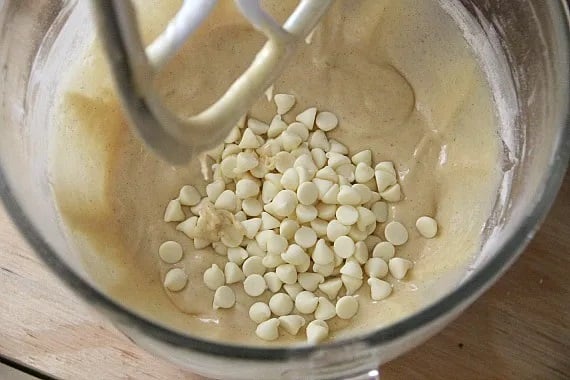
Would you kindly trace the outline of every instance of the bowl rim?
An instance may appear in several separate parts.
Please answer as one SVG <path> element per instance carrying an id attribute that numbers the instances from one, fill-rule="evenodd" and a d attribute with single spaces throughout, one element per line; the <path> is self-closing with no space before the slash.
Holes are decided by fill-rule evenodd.
<path id="1" fill-rule="evenodd" d="M 97 309 L 103 309 L 112 316 L 111 320 L 116 320 L 142 330 L 152 338 L 176 347 L 201 353 L 232 359 L 240 359 L 262 361 L 276 361 L 307 357 L 315 353 L 355 344 L 364 344 L 368 346 L 387 344 L 437 321 L 451 311 L 472 302 L 474 296 L 489 288 L 495 279 L 508 268 L 521 253 L 540 226 L 555 199 L 564 177 L 570 156 L 570 81 L 566 81 L 564 90 L 567 98 L 568 107 L 562 121 L 563 125 L 552 156 L 550 175 L 543 184 L 542 191 L 536 194 L 538 200 L 519 228 L 500 248 L 499 253 L 488 260 L 483 267 L 452 291 L 424 308 L 394 323 L 369 333 L 341 339 L 321 345 L 312 346 L 304 345 L 284 347 L 244 346 L 207 340 L 178 332 L 140 315 L 115 301 L 108 296 L 92 286 L 72 269 L 69 265 L 61 261 L 21 208 L 9 186 L 3 170 L 0 166 L 0 196 L 9 215 L 21 234 L 39 257 L 68 287 Z M 558 25 L 558 32 L 564 39 L 567 57 L 570 62 L 570 17 L 567 3 L 563 1 L 557 2 L 561 22 Z M 570 66 L 565 73 L 570 79 Z"/>

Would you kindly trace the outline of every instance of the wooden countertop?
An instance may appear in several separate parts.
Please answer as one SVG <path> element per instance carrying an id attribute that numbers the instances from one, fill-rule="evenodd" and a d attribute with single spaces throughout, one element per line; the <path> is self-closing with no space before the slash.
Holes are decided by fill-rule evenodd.
<path id="1" fill-rule="evenodd" d="M 383 379 L 570 379 L 570 175 L 568 175 L 555 204 L 543 226 L 524 254 L 500 281 L 485 294 L 457 320 L 425 344 L 383 367 Z M 0 210 L 0 355 L 17 360 L 51 375 L 63 379 L 191 379 L 197 378 L 160 359 L 154 357 L 134 345 L 56 279 L 34 255 L 8 219 L 4 209 Z"/>

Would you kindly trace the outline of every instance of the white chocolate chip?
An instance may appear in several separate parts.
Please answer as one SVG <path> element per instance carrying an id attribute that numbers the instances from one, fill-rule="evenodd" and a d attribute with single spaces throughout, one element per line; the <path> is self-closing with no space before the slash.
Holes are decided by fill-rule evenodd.
<path id="1" fill-rule="evenodd" d="M 299 274 L 307 272 L 310 267 L 311 263 L 310 259 L 308 259 L 301 264 L 295 266 L 298 273 Z"/>
<path id="2" fill-rule="evenodd" d="M 267 242 L 271 239 L 276 236 L 275 232 L 271 230 L 266 230 L 258 233 L 255 238 L 261 249 L 266 251 L 267 249 Z"/>
<path id="3" fill-rule="evenodd" d="M 365 183 L 371 180 L 375 175 L 374 169 L 370 167 L 370 166 L 366 164 L 361 162 L 356 166 L 355 173 L 355 180 L 359 183 Z"/>
<path id="4" fill-rule="evenodd" d="M 386 221 L 388 217 L 388 207 L 386 203 L 384 202 L 377 202 L 372 205 L 372 206 L 371 210 L 374 214 L 378 223 L 382 223 Z"/>
<path id="5" fill-rule="evenodd" d="M 295 242 L 302 248 L 309 248 L 315 245 L 317 240 L 317 236 L 315 232 L 311 228 L 303 226 L 296 231 L 294 237 Z"/>
<path id="6" fill-rule="evenodd" d="M 320 265 L 326 265 L 332 263 L 334 259 L 334 254 L 330 247 L 327 244 L 324 239 L 319 239 L 315 246 L 313 251 L 312 256 L 314 262 Z"/>
<path id="7" fill-rule="evenodd" d="M 249 118 L 247 122 L 247 126 L 254 134 L 259 135 L 265 134 L 268 130 L 269 129 L 269 125 L 259 120 L 253 118 Z"/>
<path id="8" fill-rule="evenodd" d="M 212 266 L 205 271 L 203 275 L 203 280 L 205 285 L 211 290 L 215 290 L 221 286 L 225 284 L 225 279 L 224 272 L 220 269 L 218 265 L 212 263 Z"/>
<path id="9" fill-rule="evenodd" d="M 183 255 L 183 251 L 182 246 L 178 243 L 174 241 L 166 241 L 160 245 L 158 253 L 162 261 L 169 264 L 175 264 L 181 260 Z"/>
<path id="10" fill-rule="evenodd" d="M 316 117 L 315 121 L 318 128 L 326 132 L 330 131 L 336 128 L 338 124 L 338 118 L 333 113 L 325 111 L 326 112 L 319 112 Z"/>
<path id="11" fill-rule="evenodd" d="M 321 199 L 323 203 L 330 204 L 338 204 L 338 197 L 340 189 L 339 185 L 335 183 L 331 187 Z"/>
<path id="12" fill-rule="evenodd" d="M 370 296 L 372 300 L 377 301 L 384 299 L 390 295 L 392 291 L 392 287 L 390 283 L 384 281 L 377 278 L 369 278 L 367 282 L 370 288 Z"/>
<path id="13" fill-rule="evenodd" d="M 300 145 L 303 141 L 301 137 L 297 134 L 286 131 L 280 135 L 279 139 L 285 151 L 290 152 L 300 146 Z"/>
<path id="14" fill-rule="evenodd" d="M 283 151 L 278 153 L 275 157 L 274 164 L 275 162 L 275 167 L 279 173 L 284 173 L 287 169 L 292 168 L 295 160 L 295 158 L 292 154 L 288 152 Z"/>
<path id="15" fill-rule="evenodd" d="M 300 113 L 296 116 L 296 121 L 303 123 L 309 130 L 313 129 L 316 117 L 317 111 L 316 107 L 311 107 Z"/>
<path id="16" fill-rule="evenodd" d="M 295 168 L 299 176 L 299 181 L 300 185 L 302 183 L 311 181 L 314 177 L 312 174 L 312 172 L 310 172 L 304 167 L 299 166 Z"/>
<path id="17" fill-rule="evenodd" d="M 226 211 L 235 212 L 237 203 L 237 198 L 234 192 L 230 190 L 224 190 L 217 199 L 214 205 L 216 209 L 228 210 Z"/>
<path id="18" fill-rule="evenodd" d="M 253 219 L 248 219 L 240 222 L 245 231 L 245 236 L 250 239 L 253 239 L 256 235 L 260 229 L 261 225 L 261 219 L 259 218 L 251 218 Z"/>
<path id="19" fill-rule="evenodd" d="M 229 144 L 236 142 L 239 140 L 241 134 L 240 133 L 240 129 L 237 127 L 233 127 L 235 128 L 232 128 L 227 136 L 224 140 L 224 143 Z"/>
<path id="20" fill-rule="evenodd" d="M 207 247 L 210 245 L 210 241 L 206 239 L 195 238 L 193 241 L 194 248 L 199 250 Z"/>
<path id="21" fill-rule="evenodd" d="M 274 217 L 268 213 L 266 212 L 262 212 L 261 217 L 261 230 L 271 230 L 280 226 L 280 222 Z"/>
<path id="22" fill-rule="evenodd" d="M 272 207 L 275 212 L 276 216 L 286 217 L 292 214 L 295 210 L 298 203 L 297 197 L 294 191 L 288 190 L 281 190 L 275 197 L 271 203 Z"/>
<path id="23" fill-rule="evenodd" d="M 326 164 L 327 160 L 326 155 L 323 149 L 319 148 L 314 148 L 311 150 L 311 154 L 313 161 L 317 167 L 319 169 L 323 168 Z"/>
<path id="24" fill-rule="evenodd" d="M 318 238 L 322 238 L 327 236 L 327 230 L 328 222 L 324 220 L 316 218 L 316 219 L 312 220 L 310 223 L 311 228 L 314 230 Z"/>
<path id="25" fill-rule="evenodd" d="M 339 236 L 334 242 L 333 246 L 335 254 L 340 257 L 346 259 L 350 257 L 354 254 L 355 250 L 355 244 L 353 240 L 347 236 Z M 341 273 L 343 273 L 342 270 L 341 268 Z"/>
<path id="26" fill-rule="evenodd" d="M 227 251 L 228 247 L 227 247 L 221 242 L 213 242 L 212 245 L 212 247 L 216 253 L 217 254 L 221 256 L 227 256 Z"/>
<path id="27" fill-rule="evenodd" d="M 324 265 L 315 263 L 314 265 L 313 263 L 313 270 L 314 272 L 319 273 L 326 277 L 332 275 L 335 269 L 335 264 L 334 259 L 337 257 L 333 255 L 333 262 Z"/>
<path id="28" fill-rule="evenodd" d="M 396 184 L 391 186 L 383 192 L 379 192 L 382 197 L 382 198 L 389 202 L 397 202 L 401 200 L 401 188 L 399 184 Z"/>
<path id="29" fill-rule="evenodd" d="M 358 213 L 357 228 L 362 231 L 366 231 L 366 227 L 370 225 L 374 225 L 375 228 L 376 226 L 376 217 L 374 213 L 370 210 L 368 208 L 362 207 L 358 207 L 357 210 Z"/>
<path id="30" fill-rule="evenodd" d="M 249 199 L 244 199 L 241 206 L 244 213 L 248 216 L 253 217 L 258 216 L 261 214 L 262 210 L 262 206 L 261 202 L 257 199 L 253 198 L 247 198 Z"/>
<path id="31" fill-rule="evenodd" d="M 239 148 L 244 149 L 256 149 L 260 147 L 261 145 L 255 134 L 250 128 L 246 128 L 244 131 L 243 135 L 239 144 Z"/>
<path id="32" fill-rule="evenodd" d="M 209 201 L 209 199 L 205 197 L 196 205 L 190 208 L 192 213 L 195 215 L 199 215 L 201 211 L 205 209 L 208 207 L 213 207 L 213 203 Z"/>
<path id="33" fill-rule="evenodd" d="M 329 328 L 326 322 L 319 320 L 314 320 L 308 324 L 306 329 L 307 341 L 310 344 L 317 344 L 322 342 L 328 338 Z"/>
<path id="34" fill-rule="evenodd" d="M 295 122 L 291 124 L 287 127 L 287 132 L 291 133 L 296 134 L 301 138 L 303 142 L 308 140 L 309 135 L 309 131 L 307 127 L 302 123 L 300 122 Z"/>
<path id="35" fill-rule="evenodd" d="M 258 274 L 253 274 L 248 276 L 247 276 L 243 283 L 245 293 L 250 296 L 255 297 L 259 296 L 267 289 L 267 285 L 264 278 Z"/>
<path id="36" fill-rule="evenodd" d="M 295 191 L 296 191 L 299 185 L 299 176 L 296 169 L 294 168 L 289 168 L 284 172 L 280 182 L 283 187 L 284 188 L 288 190 Z"/>
<path id="37" fill-rule="evenodd" d="M 393 221 L 387 224 L 384 231 L 385 237 L 389 242 L 396 246 L 402 245 L 406 243 L 408 239 L 408 233 L 405 227 L 401 223 Z"/>
<path id="38" fill-rule="evenodd" d="M 319 285 L 318 288 L 324 293 L 328 296 L 328 298 L 332 300 L 336 298 L 343 284 L 340 278 L 334 278 L 326 281 Z"/>
<path id="39" fill-rule="evenodd" d="M 340 273 L 354 278 L 361 279 L 363 278 L 363 274 L 362 269 L 360 265 L 357 261 L 353 259 L 348 259 L 345 263 L 340 269 Z"/>
<path id="40" fill-rule="evenodd" d="M 261 302 L 257 302 L 252 304 L 249 310 L 249 316 L 251 320 L 258 324 L 266 321 L 270 319 L 271 315 L 271 311 L 269 307 L 266 303 Z"/>
<path id="41" fill-rule="evenodd" d="M 238 247 L 242 243 L 244 235 L 242 230 L 237 228 L 233 226 L 230 226 L 223 229 L 220 234 L 220 241 L 228 247 Z"/>
<path id="42" fill-rule="evenodd" d="M 299 204 L 296 208 L 296 215 L 298 222 L 302 224 L 306 223 L 311 222 L 317 218 L 318 212 L 315 206 L 311 205 L 305 205 Z"/>
<path id="43" fill-rule="evenodd" d="M 199 203 L 202 197 L 195 187 L 190 185 L 186 185 L 181 188 L 179 195 L 179 200 L 181 205 L 188 206 L 193 206 Z"/>
<path id="44" fill-rule="evenodd" d="M 239 247 L 229 247 L 227 253 L 228 257 L 228 261 L 236 263 L 237 265 L 241 266 L 245 260 L 248 256 L 248 255 L 247 251 L 243 248 L 238 246 Z"/>
<path id="45" fill-rule="evenodd" d="M 344 296 L 339 299 L 336 304 L 336 313 L 339 318 L 347 320 L 355 316 L 358 311 L 359 307 L 358 301 L 356 297 L 352 296 Z"/>
<path id="46" fill-rule="evenodd" d="M 281 115 L 285 114 L 286 113 L 294 106 L 295 102 L 296 101 L 294 96 L 289 94 L 275 94 L 274 97 L 274 101 L 277 107 L 277 113 Z"/>
<path id="47" fill-rule="evenodd" d="M 285 315 L 279 317 L 280 327 L 288 333 L 292 335 L 297 335 L 301 327 L 305 325 L 306 321 L 302 316 L 296 315 Z"/>
<path id="48" fill-rule="evenodd" d="M 279 265 L 276 269 L 276 273 L 280 280 L 285 284 L 293 284 L 297 282 L 297 271 L 294 265 L 289 263 L 285 264 L 283 264 Z"/>
<path id="49" fill-rule="evenodd" d="M 180 201 L 177 199 L 170 201 L 167 206 L 165 211 L 164 218 L 164 222 L 178 222 L 182 221 L 186 219 L 186 217 L 182 209 Z"/>
<path id="50" fill-rule="evenodd" d="M 215 181 L 211 183 L 206 186 L 206 193 L 209 201 L 213 203 L 215 203 L 215 202 L 220 195 L 224 190 L 225 188 L 225 184 L 223 180 L 215 180 Z"/>
<path id="51" fill-rule="evenodd" d="M 188 281 L 188 278 L 186 274 L 183 269 L 179 268 L 173 268 L 168 271 L 165 276 L 164 282 L 164 286 L 170 291 L 175 292 L 181 291 L 186 285 Z"/>
<path id="52" fill-rule="evenodd" d="M 268 272 L 263 275 L 264 278 L 266 282 L 268 289 L 273 293 L 274 293 L 278 292 L 281 288 L 283 284 L 283 283 L 279 278 L 275 272 Z"/>
<path id="53" fill-rule="evenodd" d="M 269 306 L 273 314 L 277 316 L 281 316 L 288 315 L 293 309 L 294 303 L 290 296 L 286 294 L 282 293 L 275 293 L 269 300 Z"/>
<path id="54" fill-rule="evenodd" d="M 235 304 L 236 299 L 234 291 L 230 287 L 226 286 L 222 286 L 217 288 L 214 294 L 213 305 L 213 309 L 223 308 L 227 309 L 233 307 Z"/>
<path id="55" fill-rule="evenodd" d="M 315 312 L 319 302 L 319 298 L 309 291 L 301 291 L 296 295 L 295 300 L 295 308 L 301 313 L 306 314 L 310 314 Z"/>
<path id="56" fill-rule="evenodd" d="M 393 244 L 389 242 L 382 242 L 380 241 L 374 246 L 373 251 L 373 257 L 380 258 L 386 262 L 393 258 L 395 254 L 395 248 Z"/>
<path id="57" fill-rule="evenodd" d="M 338 207 L 336 211 L 336 219 L 343 224 L 347 226 L 353 225 L 357 222 L 359 217 L 359 213 L 355 207 L 348 205 L 343 205 Z"/>
<path id="58" fill-rule="evenodd" d="M 349 152 L 347 147 L 343 144 L 333 139 L 330 139 L 330 152 L 341 153 L 339 154 L 347 155 Z"/>
<path id="59" fill-rule="evenodd" d="M 305 252 L 302 247 L 296 244 L 292 244 L 287 248 L 286 252 L 282 253 L 281 256 L 282 259 L 289 264 L 295 265 L 302 265 L 309 260 L 309 256 Z M 289 282 L 283 281 L 289 283 Z"/>
<path id="60" fill-rule="evenodd" d="M 433 238 L 437 234 L 438 226 L 436 220 L 428 216 L 423 216 L 418 218 L 416 222 L 416 227 L 419 233 L 424 237 L 429 239 Z"/>
<path id="61" fill-rule="evenodd" d="M 243 272 L 237 264 L 233 262 L 227 262 L 225 265 L 224 270 L 224 274 L 225 280 L 227 284 L 231 284 L 235 283 L 244 281 L 245 280 L 245 276 Z"/>
<path id="62" fill-rule="evenodd" d="M 332 183 L 337 181 L 338 180 L 338 176 L 334 169 L 329 166 L 325 166 L 317 171 L 316 176 L 316 177 L 321 179 L 330 181 Z"/>
<path id="63" fill-rule="evenodd" d="M 249 240 L 251 241 L 247 242 L 246 251 L 248 252 L 249 256 L 255 256 L 264 257 L 267 253 L 263 251 L 259 245 L 256 240 Z"/>
<path id="64" fill-rule="evenodd" d="M 258 195 L 260 191 L 260 186 L 258 181 L 249 179 L 240 179 L 236 184 L 236 191 L 235 193 L 238 198 L 243 199 L 254 197 Z"/>
<path id="65" fill-rule="evenodd" d="M 327 235 L 328 239 L 332 242 L 336 241 L 336 239 L 342 236 L 344 236 L 348 234 L 350 230 L 350 227 L 345 225 L 340 222 L 336 220 L 331 220 L 333 221 L 330 221 L 327 227 Z"/>
<path id="66" fill-rule="evenodd" d="M 333 185 L 333 182 L 329 180 L 322 179 L 317 177 L 312 180 L 312 181 L 316 186 L 318 190 L 318 199 L 322 200 L 326 193 L 330 190 Z"/>
<path id="67" fill-rule="evenodd" d="M 223 149 L 221 156 L 222 160 L 229 156 L 233 155 L 237 155 L 238 153 L 242 151 L 240 147 L 239 149 L 239 146 L 235 144 L 226 144 L 224 148 Z"/>
<path id="68" fill-rule="evenodd" d="M 274 138 L 278 136 L 284 131 L 287 129 L 287 125 L 282 119 L 280 115 L 276 115 L 272 120 L 270 124 L 268 129 L 267 134 L 269 138 Z"/>
<path id="69" fill-rule="evenodd" d="M 281 255 L 272 255 L 268 254 L 262 258 L 262 262 L 265 267 L 270 269 L 275 268 L 283 264 L 285 264 L 285 262 L 281 257 Z"/>
<path id="70" fill-rule="evenodd" d="M 361 203 L 361 199 L 359 191 L 347 185 L 342 185 L 344 186 L 340 186 L 339 195 L 338 193 L 337 199 L 338 203 L 342 205 L 349 205 L 356 206 Z"/>
<path id="71" fill-rule="evenodd" d="M 370 277 L 380 278 L 384 278 L 388 273 L 388 265 L 385 261 L 380 258 L 376 257 L 372 257 L 366 262 L 365 266 L 365 270 L 366 274 Z"/>
<path id="72" fill-rule="evenodd" d="M 254 274 L 264 275 L 266 271 L 266 267 L 262 264 L 262 257 L 257 256 L 247 257 L 242 266 L 242 269 L 245 276 L 248 276 Z"/>
<path id="73" fill-rule="evenodd" d="M 176 226 L 176 230 L 183 232 L 183 233 L 191 239 L 197 238 L 196 237 L 196 229 L 198 218 L 199 217 L 193 216 L 184 221 Z"/>
<path id="74" fill-rule="evenodd" d="M 357 241 L 355 244 L 355 250 L 354 257 L 359 264 L 363 265 L 368 261 L 369 255 L 368 249 L 365 242 L 363 241 Z"/>
<path id="75" fill-rule="evenodd" d="M 318 213 L 318 218 L 322 219 L 326 221 L 330 221 L 335 218 L 336 214 L 337 206 L 336 204 L 332 204 L 320 203 L 316 206 Z"/>
<path id="76" fill-rule="evenodd" d="M 285 284 L 284 283 L 283 288 L 290 297 L 295 300 L 298 294 L 303 291 L 303 290 L 300 284 L 296 283 L 292 284 Z"/>
<path id="77" fill-rule="evenodd" d="M 312 182 L 305 182 L 300 184 L 297 190 L 297 198 L 300 203 L 306 205 L 311 205 L 317 201 L 319 193 L 316 185 Z"/>
<path id="78" fill-rule="evenodd" d="M 405 277 L 408 271 L 413 267 L 413 263 L 406 259 L 396 257 L 391 259 L 390 259 L 388 264 L 390 273 L 395 279 L 401 280 Z"/>
<path id="79" fill-rule="evenodd" d="M 256 329 L 256 335 L 261 339 L 267 341 L 272 341 L 278 338 L 279 336 L 278 328 L 280 323 L 277 318 L 272 318 L 259 324 Z"/>
<path id="80" fill-rule="evenodd" d="M 357 153 L 353 155 L 351 161 L 356 165 L 363 163 L 367 165 L 368 166 L 372 166 L 372 152 L 369 150 L 364 150 L 362 151 Z"/>
<path id="81" fill-rule="evenodd" d="M 288 244 L 287 240 L 284 236 L 277 235 L 268 240 L 266 245 L 267 249 L 267 253 L 271 255 L 280 255 L 286 251 Z"/>
<path id="82" fill-rule="evenodd" d="M 326 135 L 323 131 L 319 130 L 310 133 L 310 134 L 308 142 L 310 148 L 312 149 L 319 148 L 323 150 L 324 152 L 328 152 L 330 149 L 330 143 Z"/>
<path id="83" fill-rule="evenodd" d="M 299 224 L 296 220 L 292 219 L 285 219 L 281 222 L 280 226 L 280 230 L 279 232 L 281 236 L 288 240 L 292 240 L 296 232 L 299 228 Z"/>
<path id="84" fill-rule="evenodd" d="M 234 171 L 236 175 L 242 174 L 258 166 L 259 164 L 259 160 L 255 152 L 251 152 L 245 151 L 247 152 L 240 152 L 237 156 L 236 161 L 236 165 Z"/>
<path id="85" fill-rule="evenodd" d="M 223 176 L 229 179 L 234 179 L 237 175 L 236 171 L 237 163 L 237 155 L 231 155 L 222 160 L 220 164 L 220 169 Z"/>
<path id="86" fill-rule="evenodd" d="M 389 161 L 384 161 L 386 162 L 381 162 L 376 165 L 375 168 L 376 172 L 378 170 L 384 171 L 394 176 L 395 178 L 396 174 L 396 173 L 393 162 Z"/>
<path id="87" fill-rule="evenodd" d="M 235 214 L 234 215 L 235 220 L 241 223 L 242 222 L 247 220 L 247 215 L 242 211 L 240 211 Z"/>
<path id="88" fill-rule="evenodd" d="M 300 273 L 298 276 L 298 282 L 305 290 L 314 292 L 318 287 L 318 285 L 324 282 L 324 278 L 321 274 L 315 273 Z"/>
<path id="89" fill-rule="evenodd" d="M 350 159 L 346 156 L 336 152 L 329 152 L 325 154 L 328 159 L 328 166 L 335 170 L 339 167 L 346 164 L 351 164 L 351 163 Z"/>
<path id="90" fill-rule="evenodd" d="M 351 295 L 355 293 L 362 286 L 363 280 L 358 278 L 353 277 L 348 275 L 342 274 L 341 277 L 342 282 L 346 289 L 346 295 Z"/>
<path id="91" fill-rule="evenodd" d="M 344 179 L 339 178 L 339 184 L 341 180 L 343 180 L 347 182 L 347 184 L 353 182 L 355 179 L 355 171 L 356 169 L 354 165 L 349 163 L 350 164 L 345 164 L 340 166 L 336 168 L 336 173 Z"/>
<path id="92" fill-rule="evenodd" d="M 323 297 L 318 297 L 318 304 L 316 309 L 314 313 L 316 319 L 325 321 L 335 317 L 336 315 L 336 308 L 327 298 Z"/>
<path id="93" fill-rule="evenodd" d="M 396 183 L 396 179 L 395 175 L 393 175 L 385 171 L 381 170 L 376 170 L 375 173 L 375 177 L 376 181 L 377 189 L 380 193 L 384 191 L 390 186 L 395 184 Z"/>
<path id="94" fill-rule="evenodd" d="M 369 202 L 372 198 L 372 192 L 368 186 L 364 184 L 356 184 L 352 185 L 352 188 L 358 191 L 361 198 L 361 203 L 365 204 Z"/>

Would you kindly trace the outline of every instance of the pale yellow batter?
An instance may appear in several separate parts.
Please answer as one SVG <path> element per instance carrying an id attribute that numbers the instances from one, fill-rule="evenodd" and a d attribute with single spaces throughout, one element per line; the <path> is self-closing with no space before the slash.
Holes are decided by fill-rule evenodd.
<path id="1" fill-rule="evenodd" d="M 366 301 L 368 286 L 361 288 L 360 313 L 349 323 L 335 319 L 331 324 L 332 337 L 378 328 L 415 311 L 451 289 L 458 282 L 479 248 L 481 231 L 493 205 L 499 178 L 499 137 L 492 94 L 475 56 L 451 18 L 440 9 L 436 1 L 394 0 L 338 1 L 315 33 L 312 44 L 305 47 L 274 87 L 277 91 L 295 94 L 298 103 L 286 120 L 311 105 L 337 113 L 341 125 L 331 135 L 346 144 L 352 153 L 372 148 L 375 161 L 394 160 L 406 199 L 392 206 L 389 217 L 407 225 L 411 241 L 399 248 L 396 255 L 414 260 L 415 268 L 403 282 L 394 281 L 395 292 L 383 302 Z M 144 148 L 128 127 L 119 106 L 100 48 L 95 44 L 62 87 L 57 117 L 60 132 L 54 149 L 52 171 L 54 192 L 72 244 L 81 251 L 85 269 L 99 288 L 142 314 L 187 333 L 211 339 L 265 345 L 253 333 L 255 326 L 246 313 L 253 300 L 239 291 L 237 305 L 229 310 L 211 310 L 213 292 L 204 287 L 201 273 L 214 262 L 223 263 L 222 258 L 207 251 L 194 251 L 190 240 L 162 220 L 165 206 L 184 184 L 204 186 L 196 163 L 183 168 L 170 167 Z M 211 103 L 244 70 L 264 40 L 241 18 L 229 0 L 224 2 L 163 73 L 159 82 L 160 93 L 176 112 L 189 115 Z M 190 275 L 189 285 L 182 292 L 167 295 L 160 280 L 166 268 L 157 257 L 158 246 L 168 238 L 182 243 L 186 255 L 180 264 Z M 181 3 L 167 0 L 150 4 L 140 13 L 147 40 L 157 35 Z M 433 215 L 439 222 L 439 236 L 429 241 L 420 237 L 413 225 L 420 215 Z M 267 122 L 274 114 L 274 105 L 262 98 L 250 113 Z M 296 2 L 292 1 L 266 1 L 269 9 L 283 19 Z M 286 334 L 275 345 L 291 340 Z"/>

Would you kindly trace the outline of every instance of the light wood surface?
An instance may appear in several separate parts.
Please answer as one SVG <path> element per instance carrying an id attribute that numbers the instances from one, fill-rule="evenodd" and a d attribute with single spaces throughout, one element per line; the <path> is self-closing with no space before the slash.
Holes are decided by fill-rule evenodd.
<path id="1" fill-rule="evenodd" d="M 425 344 L 382 368 L 384 379 L 570 379 L 570 176 L 567 177 L 556 203 L 543 226 L 524 254 L 502 279 L 459 318 L 441 333 Z M 134 345 L 56 279 L 34 255 L 8 219 L 3 209 L 0 210 L 0 354 L 20 361 L 57 377 L 65 379 L 190 379 L 197 378 L 160 359 L 156 358 Z"/>

